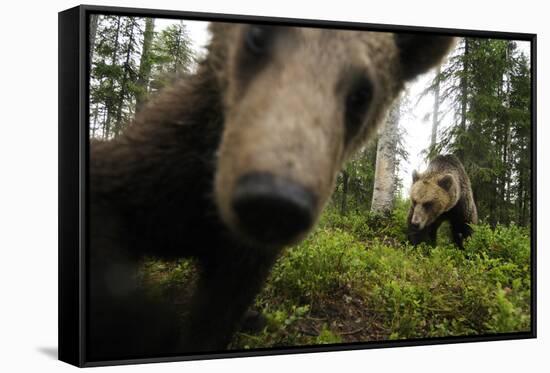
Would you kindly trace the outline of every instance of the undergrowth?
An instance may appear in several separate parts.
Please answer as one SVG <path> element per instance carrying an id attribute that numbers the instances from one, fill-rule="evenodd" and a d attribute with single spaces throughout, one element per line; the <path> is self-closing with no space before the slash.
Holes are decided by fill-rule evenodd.
<path id="1" fill-rule="evenodd" d="M 286 249 L 275 266 L 255 305 L 267 318 L 267 325 L 256 334 L 237 333 L 230 348 L 241 349 L 394 339 L 474 335 L 526 331 L 530 330 L 530 238 L 528 229 L 512 225 L 493 228 L 486 225 L 474 225 L 474 233 L 465 243 L 465 250 L 456 249 L 442 228 L 435 248 L 423 245 L 413 247 L 406 242 L 407 203 L 400 202 L 392 214 L 387 217 L 364 213 L 351 212 L 343 216 L 333 209 L 327 209 L 313 233 L 299 245 Z M 173 293 L 187 278 L 192 269 L 181 261 L 170 267 L 166 263 L 150 260 L 145 268 L 149 278 L 157 276 L 156 285 Z"/>

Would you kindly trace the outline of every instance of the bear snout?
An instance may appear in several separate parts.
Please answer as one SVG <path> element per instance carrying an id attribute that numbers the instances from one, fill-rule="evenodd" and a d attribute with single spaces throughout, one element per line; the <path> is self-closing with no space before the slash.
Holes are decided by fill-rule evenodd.
<path id="1" fill-rule="evenodd" d="M 419 223 L 411 222 L 410 224 L 410 228 L 417 231 L 418 230 L 420 230 L 420 225 Z"/>
<path id="2" fill-rule="evenodd" d="M 411 228 L 416 230 L 420 229 L 421 221 L 421 219 L 417 216 L 416 212 L 412 217 L 409 223 L 409 224 Z"/>
<path id="3" fill-rule="evenodd" d="M 313 225 L 317 203 L 317 196 L 312 192 L 298 183 L 269 173 L 255 172 L 244 175 L 238 179 L 233 193 L 232 204 L 240 229 L 254 241 L 267 245 L 283 245 L 295 241 Z"/>

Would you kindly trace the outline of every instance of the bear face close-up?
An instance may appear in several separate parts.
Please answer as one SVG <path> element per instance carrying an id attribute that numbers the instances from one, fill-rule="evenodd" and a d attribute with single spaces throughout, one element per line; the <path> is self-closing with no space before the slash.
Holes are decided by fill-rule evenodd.
<path id="1" fill-rule="evenodd" d="M 373 135 L 406 82 L 441 62 L 453 42 L 453 38 L 423 34 L 404 34 L 291 27 L 213 23 L 210 29 L 212 36 L 206 55 L 195 72 L 160 91 L 138 114 L 124 132 L 112 140 L 90 142 L 90 283 L 88 352 L 91 359 L 106 360 L 116 357 L 136 357 L 219 351 L 226 349 L 283 247 L 301 241 L 315 224 L 334 188 L 336 178 L 346 160 Z M 139 261 L 147 255 L 163 258 L 194 258 L 199 268 L 199 276 L 183 319 L 169 305 L 148 296 L 135 279 Z"/>

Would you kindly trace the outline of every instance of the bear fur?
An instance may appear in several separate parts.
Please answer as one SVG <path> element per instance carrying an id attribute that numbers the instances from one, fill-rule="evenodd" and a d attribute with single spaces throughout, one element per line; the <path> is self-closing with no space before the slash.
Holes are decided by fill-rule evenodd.
<path id="1" fill-rule="evenodd" d="M 372 135 L 405 82 L 440 62 L 452 43 L 452 37 L 215 23 L 210 26 L 212 36 L 207 55 L 194 74 L 165 89 L 149 102 L 120 136 L 107 142 L 90 141 L 89 190 L 88 309 L 86 335 L 88 360 L 129 359 L 221 351 L 226 349 L 284 246 L 300 241 L 311 228 L 331 194 L 337 175 L 346 159 Z M 272 174 L 275 181 L 289 180 L 311 193 L 311 222 L 278 241 L 252 235 L 235 213 L 233 200 L 238 179 L 251 173 Z M 145 255 L 168 259 L 193 258 L 199 266 L 199 276 L 186 312 L 181 316 L 169 303 L 151 297 L 136 279 L 140 261 Z M 260 228 L 277 230 L 279 225 L 289 221 L 288 216 L 258 209 Z"/>
<path id="2" fill-rule="evenodd" d="M 472 234 L 471 224 L 478 224 L 477 209 L 475 203 L 470 180 L 462 164 L 455 155 L 438 155 L 432 160 L 424 173 L 413 172 L 413 182 L 410 193 L 411 205 L 408 217 L 409 237 L 410 242 L 416 245 L 422 242 L 435 245 L 437 237 L 437 231 L 442 222 L 449 221 L 452 233 L 453 240 L 459 248 L 463 249 L 463 240 Z"/>

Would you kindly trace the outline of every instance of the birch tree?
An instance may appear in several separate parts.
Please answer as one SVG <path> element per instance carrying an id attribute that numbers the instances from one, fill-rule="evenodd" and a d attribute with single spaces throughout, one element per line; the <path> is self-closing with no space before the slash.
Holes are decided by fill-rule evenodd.
<path id="1" fill-rule="evenodd" d="M 95 47 L 97 32 L 98 24 L 99 20 L 99 16 L 95 14 L 91 14 L 93 15 L 90 15 L 90 36 L 89 41 L 90 47 L 89 49 L 90 55 L 89 62 L 93 61 L 93 54 Z"/>
<path id="2" fill-rule="evenodd" d="M 430 145 L 430 149 L 433 150 L 436 144 L 437 138 L 437 134 L 439 122 L 439 117 L 440 95 L 440 79 L 441 69 L 439 66 L 436 71 L 436 80 L 434 88 L 434 100 L 432 120 L 431 140 Z"/>
<path id="3" fill-rule="evenodd" d="M 371 211 L 377 213 L 387 214 L 392 211 L 395 191 L 396 179 L 397 155 L 398 133 L 398 127 L 400 116 L 400 106 L 401 98 L 394 103 L 386 122 L 379 136 L 376 158 L 376 164 L 374 181 L 373 196 L 371 206 Z"/>

